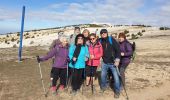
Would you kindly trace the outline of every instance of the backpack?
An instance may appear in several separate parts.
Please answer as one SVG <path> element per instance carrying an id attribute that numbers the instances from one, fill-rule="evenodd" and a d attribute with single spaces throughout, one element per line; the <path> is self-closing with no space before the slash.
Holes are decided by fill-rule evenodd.
<path id="1" fill-rule="evenodd" d="M 135 42 L 131 43 L 129 41 L 127 42 L 131 45 L 132 51 L 132 55 L 130 56 L 132 61 L 135 59 L 136 51 L 135 53 L 136 47 L 136 43 Z M 125 47 L 125 48 L 127 52 L 127 44 Z"/>

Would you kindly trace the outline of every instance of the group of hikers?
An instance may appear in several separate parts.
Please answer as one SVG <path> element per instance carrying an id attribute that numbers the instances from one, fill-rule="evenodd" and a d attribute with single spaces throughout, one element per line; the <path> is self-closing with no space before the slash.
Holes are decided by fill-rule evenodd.
<path id="1" fill-rule="evenodd" d="M 115 98 L 119 98 L 120 93 L 122 89 L 122 86 L 125 85 L 125 71 L 131 60 L 131 57 L 133 52 L 132 47 L 130 43 L 126 38 L 126 35 L 123 33 L 119 33 L 118 38 L 116 39 L 111 36 L 109 36 L 107 29 L 101 29 L 100 34 L 101 38 L 97 38 L 99 37 L 94 33 L 90 33 L 89 29 L 85 29 L 81 34 L 80 28 L 79 27 L 75 27 L 74 32 L 68 39 L 65 35 L 61 36 L 56 40 L 54 42 L 50 48 L 50 51 L 44 56 L 37 57 L 37 61 L 40 63 L 51 58 L 53 58 L 53 63 L 51 73 L 52 86 L 51 89 L 53 93 L 56 93 L 57 89 L 56 84 L 57 84 L 57 80 L 60 79 L 60 83 L 59 90 L 64 90 L 67 86 L 69 82 L 69 80 L 72 88 L 72 93 L 76 94 L 80 89 L 83 82 L 85 82 L 85 87 L 87 88 L 94 84 L 93 83 L 95 79 L 97 69 L 101 66 L 101 72 L 100 77 L 101 79 L 100 84 L 101 92 L 103 92 L 109 87 L 108 78 L 109 80 L 111 76 L 113 80 L 114 80 L 112 84 Z M 121 80 L 120 78 L 121 75 Z"/>

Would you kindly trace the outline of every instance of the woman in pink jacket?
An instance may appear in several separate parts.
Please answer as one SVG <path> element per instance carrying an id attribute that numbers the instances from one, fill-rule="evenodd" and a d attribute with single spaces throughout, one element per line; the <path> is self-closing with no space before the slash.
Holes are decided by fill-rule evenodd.
<path id="1" fill-rule="evenodd" d="M 100 64 L 100 58 L 102 57 L 103 53 L 103 49 L 101 44 L 97 39 L 97 38 L 96 34 L 92 33 L 92 35 L 91 33 L 89 37 L 90 39 L 90 44 L 88 49 L 89 49 L 90 58 L 89 59 L 87 62 L 86 71 L 86 86 L 90 86 L 88 85 L 91 84 L 93 85 L 94 77 L 96 73 L 97 68 Z"/>

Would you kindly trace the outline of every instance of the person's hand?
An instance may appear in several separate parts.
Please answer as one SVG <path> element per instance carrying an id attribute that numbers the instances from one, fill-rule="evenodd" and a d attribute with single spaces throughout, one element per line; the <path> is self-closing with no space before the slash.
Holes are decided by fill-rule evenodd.
<path id="1" fill-rule="evenodd" d="M 73 59 L 74 63 L 77 59 L 78 58 L 73 57 L 72 61 Z"/>
<path id="2" fill-rule="evenodd" d="M 121 56 L 124 56 L 125 55 L 122 51 L 121 54 Z"/>
<path id="3" fill-rule="evenodd" d="M 40 61 L 41 61 L 39 56 L 35 56 L 37 57 L 37 62 L 40 63 Z"/>
<path id="4" fill-rule="evenodd" d="M 94 59 L 94 55 L 90 55 L 90 59 Z"/>

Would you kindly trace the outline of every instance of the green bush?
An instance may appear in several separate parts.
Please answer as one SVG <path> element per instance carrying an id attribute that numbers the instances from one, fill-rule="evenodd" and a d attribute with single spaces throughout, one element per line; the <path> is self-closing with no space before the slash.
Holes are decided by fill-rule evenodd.
<path id="1" fill-rule="evenodd" d="M 6 43 L 9 41 L 5 40 L 5 44 Z"/>
<path id="2" fill-rule="evenodd" d="M 17 36 L 20 36 L 20 33 L 18 31 Z"/>
<path id="3" fill-rule="evenodd" d="M 17 45 L 15 44 L 14 43 L 13 48 L 17 48 Z"/>
<path id="4" fill-rule="evenodd" d="M 27 36 L 24 38 L 27 39 L 31 37 Z"/>
<path id="5" fill-rule="evenodd" d="M 13 43 L 15 40 L 13 36 L 11 40 Z"/>
<path id="6" fill-rule="evenodd" d="M 161 30 L 165 30 L 165 28 L 163 27 L 158 28 Z"/>
<path id="7" fill-rule="evenodd" d="M 146 30 L 142 30 L 142 32 L 146 32 Z"/>
<path id="8" fill-rule="evenodd" d="M 138 39 L 138 36 L 134 34 L 131 34 L 131 39 L 133 40 L 134 39 Z"/>
<path id="9" fill-rule="evenodd" d="M 18 45 L 20 41 L 18 39 L 17 43 Z"/>
<path id="10" fill-rule="evenodd" d="M 88 26 L 93 27 L 103 27 L 101 25 L 91 24 Z"/>
<path id="11" fill-rule="evenodd" d="M 126 30 L 125 29 L 124 33 L 127 34 L 130 32 Z"/>
<path id="12" fill-rule="evenodd" d="M 138 32 L 137 35 L 142 36 L 144 35 L 140 32 Z"/>
<path id="13" fill-rule="evenodd" d="M 9 37 L 8 33 L 6 36 L 7 37 Z"/>
<path id="14" fill-rule="evenodd" d="M 130 37 L 129 33 L 128 35 L 127 33 L 126 37 Z"/>
<path id="15" fill-rule="evenodd" d="M 35 41 L 31 41 L 30 44 L 33 44 L 34 42 Z"/>
<path id="16" fill-rule="evenodd" d="M 28 31 L 26 34 L 27 35 L 29 35 Z"/>
<path id="17" fill-rule="evenodd" d="M 35 38 L 35 36 L 30 37 L 33 38 Z"/>

